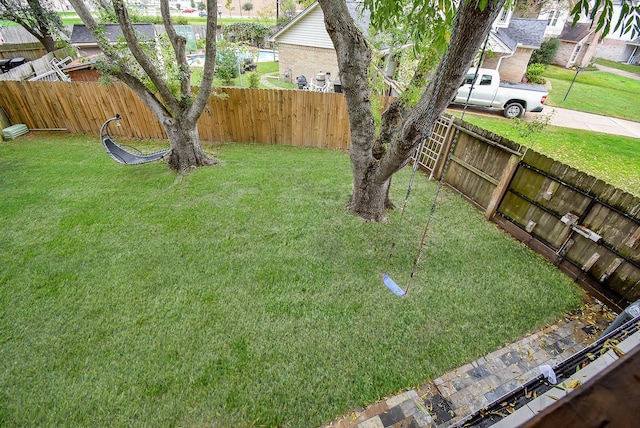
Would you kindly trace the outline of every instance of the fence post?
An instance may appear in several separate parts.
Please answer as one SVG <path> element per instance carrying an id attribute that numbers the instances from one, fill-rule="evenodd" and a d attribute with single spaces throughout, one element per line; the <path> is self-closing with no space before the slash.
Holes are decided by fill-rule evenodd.
<path id="1" fill-rule="evenodd" d="M 496 187 L 493 192 L 485 212 L 485 217 L 489 219 L 493 218 L 497 210 L 498 206 L 504 195 L 517 169 L 521 156 L 515 155 L 511 155 Z"/>

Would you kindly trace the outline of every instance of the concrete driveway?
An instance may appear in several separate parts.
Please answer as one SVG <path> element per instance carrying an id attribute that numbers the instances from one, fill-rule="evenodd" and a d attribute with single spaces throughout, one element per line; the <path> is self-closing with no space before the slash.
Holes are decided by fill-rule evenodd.
<path id="1" fill-rule="evenodd" d="M 596 132 L 635 138 L 640 138 L 640 122 L 631 121 L 593 114 L 570 110 L 558 107 L 550 106 L 545 106 L 543 113 L 526 113 L 525 120 L 532 120 L 538 115 L 551 115 L 550 125 L 561 127 L 586 130 Z M 640 75 L 635 74 L 598 64 L 597 66 L 600 71 L 616 74 L 633 79 L 640 80 Z M 467 110 L 480 114 L 495 115 L 503 118 L 502 111 L 471 106 Z M 462 108 L 450 106 L 449 108 L 453 108 L 457 110 Z"/>
<path id="2" fill-rule="evenodd" d="M 545 106 L 543 112 L 539 113 L 526 113 L 525 120 L 532 120 L 539 115 L 551 115 L 550 125 L 561 127 L 586 130 L 596 132 L 635 138 L 640 138 L 640 122 L 636 122 L 588 113 L 580 112 L 552 106 Z M 466 112 L 498 117 L 504 117 L 501 110 L 487 108 L 474 106 L 469 106 Z M 462 111 L 462 106 L 456 105 L 450 105 L 449 109 L 458 111 Z"/>

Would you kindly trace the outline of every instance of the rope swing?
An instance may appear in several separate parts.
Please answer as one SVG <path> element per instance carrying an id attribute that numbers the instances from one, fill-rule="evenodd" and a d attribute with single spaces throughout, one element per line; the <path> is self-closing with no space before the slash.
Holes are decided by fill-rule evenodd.
<path id="1" fill-rule="evenodd" d="M 428 229 L 436 210 L 438 197 L 443 186 L 445 177 L 455 150 L 459 137 L 460 130 L 457 126 L 437 188 L 427 221 L 424 227 L 419 246 L 417 255 L 406 287 L 403 289 L 385 273 L 382 277 L 383 284 L 395 295 L 401 297 L 405 296 L 409 291 L 411 284 L 423 255 Z M 429 124 L 427 123 L 424 127 L 414 161 L 412 174 L 404 201 L 402 207 L 401 220 L 416 175 L 418 160 L 428 136 Z M 468 106 L 470 97 L 485 53 L 489 38 L 489 33 L 483 45 L 474 77 L 469 92 L 465 101 L 463 110 L 460 119 L 463 120 Z M 438 93 L 448 57 L 449 50 L 447 50 L 443 59 L 434 88 L 434 94 Z M 429 105 L 427 112 L 429 118 L 432 115 L 435 102 L 431 99 Z M 458 11 L 456 15 L 454 27 L 458 20 Z M 392 249 L 396 244 L 392 243 Z"/>

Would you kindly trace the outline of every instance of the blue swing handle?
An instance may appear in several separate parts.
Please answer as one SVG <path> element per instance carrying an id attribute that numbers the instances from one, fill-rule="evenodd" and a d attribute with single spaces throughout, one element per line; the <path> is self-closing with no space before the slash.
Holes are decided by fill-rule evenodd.
<path id="1" fill-rule="evenodd" d="M 405 295 L 406 294 L 404 290 L 400 287 L 386 274 L 384 274 L 382 278 L 382 280 L 385 285 L 391 292 L 397 296 L 401 297 Z"/>

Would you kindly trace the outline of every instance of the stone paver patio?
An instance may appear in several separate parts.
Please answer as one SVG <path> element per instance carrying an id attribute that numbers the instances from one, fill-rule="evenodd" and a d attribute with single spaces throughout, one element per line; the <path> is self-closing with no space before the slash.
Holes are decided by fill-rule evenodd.
<path id="1" fill-rule="evenodd" d="M 417 390 L 406 391 L 364 409 L 357 410 L 323 426 L 323 428 L 407 428 L 430 427 L 446 428 L 465 418 L 541 374 L 538 366 L 545 364 L 553 366 L 578 352 L 594 342 L 615 316 L 609 310 L 598 304 L 589 304 L 581 310 L 566 316 L 554 324 L 527 335 L 517 341 L 441 376 Z"/>

